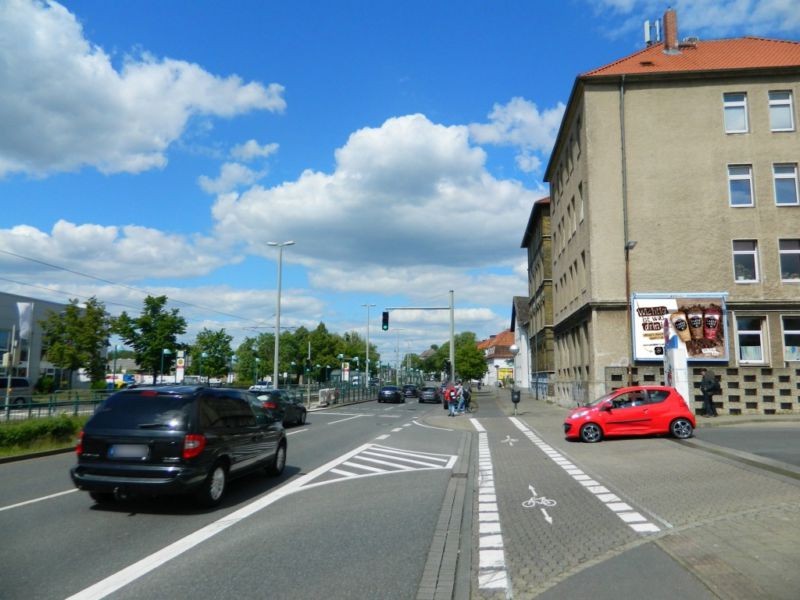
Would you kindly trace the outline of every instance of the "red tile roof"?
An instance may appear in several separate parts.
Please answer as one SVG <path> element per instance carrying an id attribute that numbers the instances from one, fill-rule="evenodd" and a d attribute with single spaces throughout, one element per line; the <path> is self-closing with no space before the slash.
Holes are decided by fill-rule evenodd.
<path id="1" fill-rule="evenodd" d="M 734 39 L 699 41 L 692 43 L 682 43 L 676 53 L 665 53 L 663 44 L 656 44 L 600 68 L 584 73 L 581 77 L 586 78 L 619 75 L 636 75 L 654 73 L 678 73 L 790 67 L 800 67 L 800 42 L 776 40 L 754 37 L 743 37 Z"/>

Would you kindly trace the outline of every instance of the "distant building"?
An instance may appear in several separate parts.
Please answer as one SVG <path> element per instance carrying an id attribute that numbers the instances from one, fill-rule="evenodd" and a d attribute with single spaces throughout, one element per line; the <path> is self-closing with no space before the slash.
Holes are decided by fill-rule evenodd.
<path id="1" fill-rule="evenodd" d="M 485 361 L 487 366 L 487 372 L 483 379 L 483 384 L 491 386 L 495 385 L 499 382 L 513 381 L 514 376 L 513 363 L 513 355 L 510 348 L 514 343 L 514 333 L 508 329 L 498 334 L 492 336 L 488 339 L 478 343 L 478 349 L 483 352 Z"/>
<path id="2" fill-rule="evenodd" d="M 670 312 L 692 312 L 701 328 L 704 314 L 720 327 L 711 336 L 690 338 L 690 386 L 699 404 L 699 367 L 713 367 L 722 380 L 721 411 L 726 414 L 800 412 L 800 212 L 798 106 L 800 91 L 800 43 L 752 37 L 707 41 L 690 38 L 679 41 L 676 12 L 668 9 L 663 18 L 664 40 L 576 78 L 545 175 L 550 187 L 552 250 L 554 364 L 557 399 L 565 404 L 583 401 L 626 383 L 662 382 L 663 320 Z"/>

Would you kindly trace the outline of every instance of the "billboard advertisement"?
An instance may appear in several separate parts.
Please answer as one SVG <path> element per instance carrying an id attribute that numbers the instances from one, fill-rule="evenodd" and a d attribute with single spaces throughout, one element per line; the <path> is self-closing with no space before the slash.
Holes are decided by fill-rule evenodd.
<path id="1" fill-rule="evenodd" d="M 633 338 L 634 361 L 664 361 L 665 337 L 676 336 L 679 344 L 685 348 L 688 361 L 711 361 L 728 362 L 727 330 L 725 300 L 726 294 L 711 293 L 699 294 L 633 294 L 631 301 L 631 314 Z M 665 332 L 665 326 L 670 328 Z"/>

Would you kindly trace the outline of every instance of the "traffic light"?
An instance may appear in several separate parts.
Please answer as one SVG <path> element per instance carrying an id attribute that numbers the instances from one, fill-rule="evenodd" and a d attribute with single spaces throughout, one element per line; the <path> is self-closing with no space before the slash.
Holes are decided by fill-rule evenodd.
<path id="1" fill-rule="evenodd" d="M 383 311 L 382 314 L 382 330 L 387 331 L 389 328 L 389 312 L 387 311 Z"/>

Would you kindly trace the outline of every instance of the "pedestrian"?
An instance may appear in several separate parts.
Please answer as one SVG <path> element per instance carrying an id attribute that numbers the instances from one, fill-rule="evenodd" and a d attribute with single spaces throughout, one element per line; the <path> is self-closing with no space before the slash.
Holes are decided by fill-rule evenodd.
<path id="1" fill-rule="evenodd" d="M 461 380 L 458 380 L 456 387 L 456 396 L 458 400 L 458 404 L 457 411 L 459 414 L 463 414 L 465 409 L 465 405 L 464 388 Z"/>
<path id="2" fill-rule="evenodd" d="M 456 417 L 456 410 L 458 401 L 457 396 L 456 388 L 451 384 L 446 388 L 445 395 L 445 399 L 448 403 L 449 414 L 448 416 Z"/>
<path id="3" fill-rule="evenodd" d="M 709 369 L 703 368 L 701 372 L 702 377 L 700 387 L 702 393 L 704 414 L 707 417 L 718 417 L 717 412 L 713 400 L 713 394 L 721 392 L 719 384 L 713 371 Z"/>

